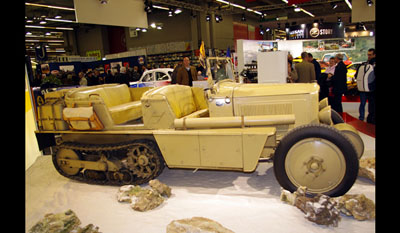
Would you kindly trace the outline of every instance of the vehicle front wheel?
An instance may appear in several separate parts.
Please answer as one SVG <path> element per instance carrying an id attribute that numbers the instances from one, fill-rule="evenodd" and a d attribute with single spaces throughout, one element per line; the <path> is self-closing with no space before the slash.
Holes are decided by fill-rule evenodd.
<path id="1" fill-rule="evenodd" d="M 298 127 L 294 129 L 284 136 L 276 149 L 274 157 L 274 172 L 277 180 L 283 188 L 292 192 L 296 191 L 298 187 L 303 186 L 307 187 L 308 194 L 315 194 L 322 193 L 329 196 L 340 196 L 346 193 L 353 185 L 358 175 L 359 163 L 356 150 L 350 140 L 342 133 L 338 130 L 330 126 L 319 124 L 311 124 Z"/>

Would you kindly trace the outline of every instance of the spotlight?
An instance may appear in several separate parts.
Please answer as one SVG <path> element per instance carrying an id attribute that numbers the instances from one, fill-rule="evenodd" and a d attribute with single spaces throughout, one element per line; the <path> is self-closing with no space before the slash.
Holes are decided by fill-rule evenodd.
<path id="1" fill-rule="evenodd" d="M 211 18 L 210 14 L 207 14 L 206 17 L 206 21 L 209 22 Z"/>
<path id="2" fill-rule="evenodd" d="M 220 16 L 219 15 L 215 15 L 215 20 L 218 24 L 220 21 Z"/>
<path id="3" fill-rule="evenodd" d="M 146 0 L 145 3 L 145 9 L 144 7 L 145 12 L 150 13 L 152 12 L 152 8 L 153 8 L 151 1 L 150 3 Z"/>
<path id="4" fill-rule="evenodd" d="M 338 23 L 342 22 L 342 21 L 341 17 L 338 17 L 337 20 Z"/>
<path id="5" fill-rule="evenodd" d="M 330 4 L 332 9 L 336 9 L 338 5 L 334 3 L 332 3 Z"/>
<path id="6" fill-rule="evenodd" d="M 243 13 L 241 19 L 241 21 L 246 21 L 245 13 Z"/>
<path id="7" fill-rule="evenodd" d="M 264 30 L 267 32 L 271 31 L 270 30 L 270 28 L 268 27 Z"/>
<path id="8" fill-rule="evenodd" d="M 368 6 L 372 6 L 373 4 L 372 0 L 366 0 Z"/>
<path id="9" fill-rule="evenodd" d="M 220 15 L 215 15 L 215 21 L 218 23 L 222 21 L 222 16 Z"/>
<path id="10" fill-rule="evenodd" d="M 172 17 L 173 15 L 173 13 L 172 9 L 169 9 L 168 14 L 169 17 Z"/>

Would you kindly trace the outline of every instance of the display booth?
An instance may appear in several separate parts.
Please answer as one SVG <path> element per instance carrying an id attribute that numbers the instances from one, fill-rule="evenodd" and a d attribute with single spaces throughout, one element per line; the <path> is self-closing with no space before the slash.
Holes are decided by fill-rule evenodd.
<path id="1" fill-rule="evenodd" d="M 299 26 L 288 28 L 289 39 L 276 41 L 272 40 L 237 40 L 236 49 L 237 62 L 236 71 L 239 73 L 251 66 L 256 68 L 259 63 L 258 55 L 266 52 L 285 51 L 293 56 L 293 58 L 300 58 L 301 53 L 304 51 L 313 54 L 313 57 L 321 64 L 321 68 L 325 67 L 328 62 L 330 57 L 337 53 L 342 53 L 345 59 L 344 60 L 347 65 L 354 63 L 359 63 L 367 61 L 367 50 L 375 47 L 375 37 L 373 36 L 346 38 L 345 39 L 343 33 L 339 34 L 335 31 L 339 26 L 335 27 L 331 26 L 319 27 L 318 30 L 311 25 Z M 266 64 L 263 61 L 263 68 Z M 271 69 L 267 72 L 273 72 Z"/>

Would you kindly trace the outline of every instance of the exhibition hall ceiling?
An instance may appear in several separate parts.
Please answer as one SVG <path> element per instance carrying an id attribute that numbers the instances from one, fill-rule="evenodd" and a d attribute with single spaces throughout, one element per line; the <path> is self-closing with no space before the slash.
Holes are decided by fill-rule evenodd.
<path id="1" fill-rule="evenodd" d="M 222 0 L 186 0 L 182 1 L 172 0 L 148 0 L 143 3 L 152 7 L 152 14 L 168 14 L 169 8 L 173 10 L 177 8 L 184 10 L 192 11 L 194 16 L 198 12 L 202 12 L 219 14 L 223 16 L 233 14 L 243 16 L 248 19 L 258 19 L 262 22 L 276 21 L 277 19 L 284 20 L 309 19 L 311 22 L 325 16 L 331 15 L 335 15 L 339 17 L 352 14 L 350 7 L 344 0 L 317 0 L 305 1 L 298 0 L 293 2 L 305 2 L 294 5 L 288 5 L 293 1 L 283 0 L 232 0 L 228 1 Z M 76 22 L 73 0 L 28 0 L 25 9 L 27 20 L 34 20 L 26 24 L 50 27 L 75 27 L 79 26 Z M 117 0 L 89 0 L 98 2 L 98 4 L 107 4 Z M 58 9 L 42 7 L 37 4 L 63 7 Z M 40 24 L 41 18 L 44 18 L 46 23 Z"/>
<path id="2" fill-rule="evenodd" d="M 365 25 L 367 31 L 375 28 L 374 22 L 364 22 L 361 26 L 355 23 L 351 23 L 350 19 L 352 15 L 352 1 L 355 4 L 361 0 L 242 0 L 167 0 L 134 0 L 143 3 L 143 15 L 150 14 L 155 16 L 165 14 L 179 14 L 179 10 L 205 21 L 210 20 L 218 23 L 217 18 L 222 20 L 224 16 L 235 15 L 235 21 L 239 21 L 250 24 L 258 23 L 265 28 L 281 28 L 287 25 L 297 25 L 317 22 L 321 23 L 328 22 L 345 22 L 346 30 L 350 32 L 362 29 Z M 27 49 L 33 50 L 34 43 L 43 42 L 51 42 L 47 44 L 52 52 L 63 53 L 62 47 L 63 39 L 68 32 L 78 28 L 89 29 L 94 25 L 79 19 L 79 15 L 75 8 L 74 0 L 25 0 L 25 21 L 26 41 Z M 123 5 L 124 0 L 84 0 L 96 5 L 108 7 L 117 3 Z M 143 28 L 151 27 L 145 21 L 147 26 L 136 26 Z M 99 13 L 98 18 L 104 18 L 105 15 Z M 95 9 L 88 13 L 97 14 Z M 133 12 L 139 9 L 132 9 Z M 373 0 L 373 5 L 377 0 Z M 363 0 L 362 4 L 367 4 Z M 296 5 L 291 5 L 294 1 Z M 126 25 L 117 25 L 122 26 L 126 27 Z M 199 18 L 201 16 L 205 18 Z"/>

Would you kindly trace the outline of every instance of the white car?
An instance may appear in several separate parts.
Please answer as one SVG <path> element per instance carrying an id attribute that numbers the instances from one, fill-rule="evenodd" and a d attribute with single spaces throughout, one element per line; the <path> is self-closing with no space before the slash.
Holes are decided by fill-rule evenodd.
<path id="1" fill-rule="evenodd" d="M 147 70 L 143 73 L 139 81 L 134 82 L 130 82 L 130 87 L 156 87 L 161 86 L 168 85 L 171 83 L 172 79 L 171 80 L 173 69 L 171 68 L 156 68 L 158 69 Z"/>

